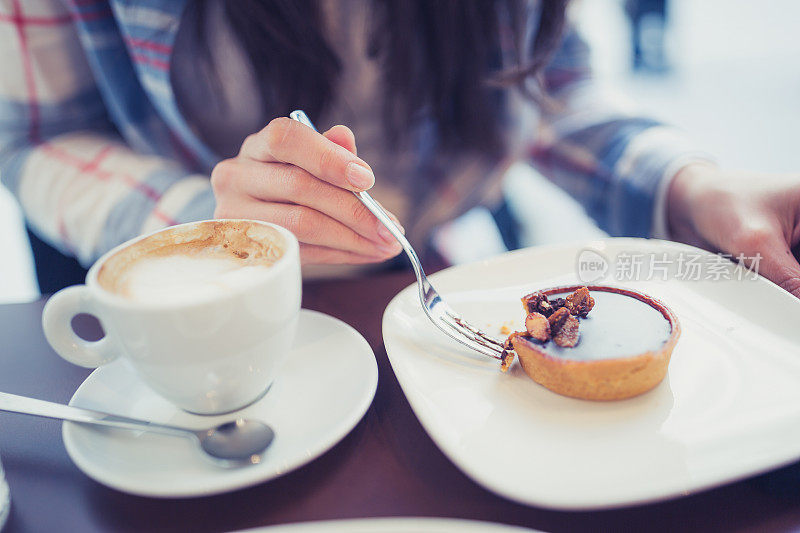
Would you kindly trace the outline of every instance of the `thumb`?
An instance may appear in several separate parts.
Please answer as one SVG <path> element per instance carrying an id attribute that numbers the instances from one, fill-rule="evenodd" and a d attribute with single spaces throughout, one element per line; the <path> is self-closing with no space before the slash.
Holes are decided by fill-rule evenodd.
<path id="1" fill-rule="evenodd" d="M 323 133 L 323 136 L 357 155 L 357 151 L 354 134 L 347 126 L 337 125 Z"/>

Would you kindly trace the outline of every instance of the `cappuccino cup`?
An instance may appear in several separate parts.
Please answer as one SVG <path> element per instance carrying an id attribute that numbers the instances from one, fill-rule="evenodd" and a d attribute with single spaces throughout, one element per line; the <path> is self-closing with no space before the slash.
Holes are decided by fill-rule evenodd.
<path id="1" fill-rule="evenodd" d="M 178 225 L 128 241 L 104 255 L 89 269 L 85 285 L 69 287 L 52 296 L 43 310 L 43 329 L 48 342 L 61 357 L 77 365 L 93 368 L 124 358 L 150 388 L 180 408 L 196 414 L 219 414 L 240 409 L 260 398 L 269 389 L 292 346 L 299 315 L 301 296 L 301 280 L 298 241 L 290 231 L 276 225 L 251 220 L 212 220 Z M 71 324 L 74 315 L 86 313 L 98 319 L 106 335 L 98 341 L 86 341 L 74 333 Z"/>

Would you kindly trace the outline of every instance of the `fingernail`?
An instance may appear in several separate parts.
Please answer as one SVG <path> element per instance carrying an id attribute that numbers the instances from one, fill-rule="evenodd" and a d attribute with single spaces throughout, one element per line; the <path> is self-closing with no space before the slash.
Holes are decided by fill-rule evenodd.
<path id="1" fill-rule="evenodd" d="M 397 243 L 396 239 L 389 230 L 389 229 L 385 227 L 382 223 L 378 222 L 377 232 L 382 239 L 388 244 L 393 245 Z"/>
<path id="2" fill-rule="evenodd" d="M 345 175 L 346 179 L 355 189 L 366 190 L 372 187 L 375 181 L 374 175 L 370 169 L 355 162 L 350 162 L 347 166 Z"/>

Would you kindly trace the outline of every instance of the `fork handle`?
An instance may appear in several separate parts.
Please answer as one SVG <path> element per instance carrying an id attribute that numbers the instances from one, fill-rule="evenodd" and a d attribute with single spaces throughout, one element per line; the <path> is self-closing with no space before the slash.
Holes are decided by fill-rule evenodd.
<path id="1" fill-rule="evenodd" d="M 390 232 L 399 242 L 410 259 L 416 276 L 421 283 L 427 283 L 427 278 L 421 265 L 421 262 L 413 248 L 403 233 L 390 217 L 379 203 L 366 191 L 353 193 L 365 206 Z M 317 128 L 312 123 L 305 112 L 301 110 L 296 110 L 290 113 L 290 118 L 303 124 L 318 132 Z"/>
<path id="2" fill-rule="evenodd" d="M 418 264 L 420 261 L 415 251 L 403 233 L 390 217 L 379 203 L 366 191 L 353 193 L 382 224 L 388 229 L 401 245 L 406 253 L 411 257 L 413 263 Z"/>
<path id="3" fill-rule="evenodd" d="M 485 344 L 475 340 L 473 336 L 488 337 L 478 330 L 470 331 L 470 336 L 459 330 L 457 326 L 465 327 L 465 324 L 458 321 L 458 317 L 451 313 L 448 321 L 443 320 L 441 316 L 433 316 L 431 306 L 444 303 L 438 293 L 428 280 L 417 254 L 403 233 L 377 201 L 365 190 L 354 194 L 366 207 L 392 234 L 400 243 L 410 260 L 418 282 L 418 290 L 420 302 L 426 315 L 437 328 L 450 337 L 478 352 L 493 358 L 499 358 L 498 350 L 493 349 Z M 314 131 L 318 131 L 303 110 L 296 110 L 290 113 L 290 118 L 310 127 Z M 443 324 L 454 330 L 450 331 Z M 457 319 L 454 323 L 451 319 Z"/>

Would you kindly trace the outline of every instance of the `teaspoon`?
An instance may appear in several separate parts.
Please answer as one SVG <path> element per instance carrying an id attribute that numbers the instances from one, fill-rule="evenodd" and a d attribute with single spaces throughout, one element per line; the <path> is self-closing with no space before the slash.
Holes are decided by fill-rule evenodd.
<path id="1" fill-rule="evenodd" d="M 0 392 L 0 410 L 83 423 L 140 431 L 146 431 L 175 436 L 189 436 L 196 440 L 204 452 L 211 458 L 227 466 L 234 466 L 260 463 L 263 454 L 272 442 L 275 434 L 272 428 L 259 421 L 247 419 L 238 419 L 205 429 L 199 430 L 171 425 L 158 424 L 142 420 L 91 410 Z"/>

